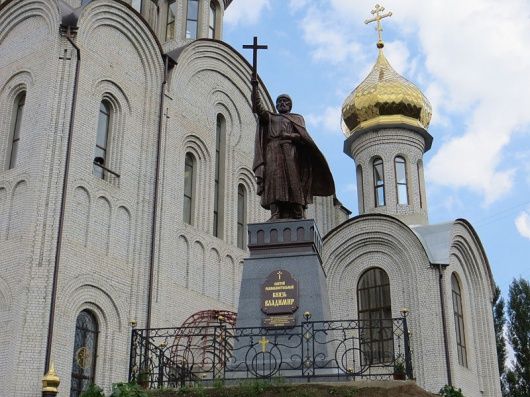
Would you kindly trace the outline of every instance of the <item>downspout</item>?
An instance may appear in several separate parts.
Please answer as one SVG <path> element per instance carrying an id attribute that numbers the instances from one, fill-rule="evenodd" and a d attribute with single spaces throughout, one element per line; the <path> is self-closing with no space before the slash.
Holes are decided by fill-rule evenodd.
<path id="1" fill-rule="evenodd" d="M 442 265 L 438 263 L 439 283 L 439 289 L 441 308 L 442 324 L 444 343 L 445 356 L 447 377 L 447 384 L 452 387 L 452 377 L 450 363 L 449 349 L 448 342 L 447 327 L 445 309 L 445 295 L 443 287 L 443 274 Z"/>
<path id="2" fill-rule="evenodd" d="M 76 49 L 76 65 L 73 89 L 68 135 L 67 140 L 65 164 L 61 200 L 57 236 L 57 242 L 56 246 L 52 285 L 50 308 L 46 349 L 44 374 L 47 373 L 50 367 L 51 350 L 53 337 L 54 323 L 56 304 L 57 288 L 62 242 L 66 204 L 66 198 L 68 186 L 69 173 L 71 154 L 72 140 L 74 125 L 78 92 L 78 88 L 80 69 L 81 56 L 79 47 L 73 41 L 74 33 L 71 26 L 67 26 L 61 25 L 60 32 L 70 43 Z"/>
<path id="3" fill-rule="evenodd" d="M 158 128 L 155 176 L 154 188 L 153 207 L 152 212 L 153 212 L 151 228 L 150 257 L 148 284 L 148 296 L 146 322 L 145 329 L 151 329 L 152 308 L 154 272 L 157 228 L 158 204 L 159 176 L 161 160 L 160 158 L 162 146 L 163 116 L 165 91 L 167 83 L 167 79 L 169 64 L 169 58 L 164 55 L 164 70 L 163 81 L 161 85 Z"/>

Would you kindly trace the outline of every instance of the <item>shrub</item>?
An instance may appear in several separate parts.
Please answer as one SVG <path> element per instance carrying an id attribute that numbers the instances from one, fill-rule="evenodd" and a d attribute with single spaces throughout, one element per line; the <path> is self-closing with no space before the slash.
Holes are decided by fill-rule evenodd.
<path id="1" fill-rule="evenodd" d="M 456 390 L 453 386 L 445 385 L 441 390 L 440 388 L 439 394 L 444 397 L 464 397 L 460 388 Z"/>
<path id="2" fill-rule="evenodd" d="M 110 397 L 148 397 L 147 393 L 138 384 L 134 383 L 117 383 L 113 385 L 112 393 Z"/>
<path id="3" fill-rule="evenodd" d="M 87 389 L 80 394 L 80 397 L 105 397 L 103 391 L 100 387 L 95 384 L 90 384 Z"/>

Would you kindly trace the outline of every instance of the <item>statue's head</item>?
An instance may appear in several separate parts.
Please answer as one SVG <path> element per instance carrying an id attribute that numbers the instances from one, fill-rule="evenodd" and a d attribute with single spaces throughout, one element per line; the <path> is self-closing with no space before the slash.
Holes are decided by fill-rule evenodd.
<path id="1" fill-rule="evenodd" d="M 291 111 L 292 107 L 292 101 L 289 95 L 285 94 L 280 94 L 282 95 L 279 95 L 276 101 L 276 108 L 279 113 L 288 113 Z"/>

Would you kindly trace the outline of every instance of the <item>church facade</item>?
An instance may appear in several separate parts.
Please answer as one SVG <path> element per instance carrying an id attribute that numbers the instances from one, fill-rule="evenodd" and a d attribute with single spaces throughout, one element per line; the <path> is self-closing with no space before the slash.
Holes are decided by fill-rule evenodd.
<path id="1" fill-rule="evenodd" d="M 0 2 L 0 368 L 6 396 L 40 396 L 42 375 L 54 366 L 61 379 L 59 396 L 77 396 L 88 380 L 107 388 L 127 378 L 131 328 L 177 326 L 197 311 L 211 309 L 236 311 L 242 263 L 247 254 L 245 224 L 267 220 L 268 214 L 260 207 L 252 167 L 256 121 L 250 101 L 250 65 L 238 52 L 222 41 L 222 17 L 231 0 L 4 0 Z M 500 396 L 491 309 L 493 282 L 485 252 L 471 225 L 462 219 L 440 225 L 428 225 L 422 157 L 431 144 L 425 107 L 418 115 L 405 113 L 402 107 L 388 106 L 390 118 L 362 117 L 362 108 L 347 102 L 344 111 L 347 136 L 344 151 L 356 161 L 359 198 L 359 216 L 349 219 L 349 212 L 333 197 L 319 198 L 307 213 L 315 219 L 324 238 L 323 259 L 335 318 L 398 316 L 403 307 L 408 308 L 415 373 L 419 385 L 435 392 L 448 382 L 463 388 L 465 396 Z M 379 302 L 373 307 L 360 292 L 372 290 Z M 269 111 L 274 105 L 264 87 L 260 95 Z M 413 98 L 422 98 L 408 86 Z M 382 60 L 373 67 L 380 73 Z"/>

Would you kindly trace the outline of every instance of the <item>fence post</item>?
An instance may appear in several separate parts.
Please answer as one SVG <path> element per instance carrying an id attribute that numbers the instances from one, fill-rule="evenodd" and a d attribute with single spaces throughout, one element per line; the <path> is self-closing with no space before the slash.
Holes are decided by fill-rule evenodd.
<path id="1" fill-rule="evenodd" d="M 158 356 L 159 354 L 158 361 L 158 388 L 162 388 L 163 384 L 164 366 L 164 357 L 165 359 L 164 352 L 164 347 L 166 346 L 161 345 L 160 347 L 159 345 L 159 349 Z"/>
<path id="2" fill-rule="evenodd" d="M 406 374 L 408 379 L 413 379 L 413 373 L 411 353 L 408 327 L 406 315 L 403 315 L 402 319 L 403 323 L 404 340 L 405 356 L 405 366 Z"/>
<path id="3" fill-rule="evenodd" d="M 136 344 L 135 342 L 137 338 L 137 332 L 133 325 L 131 324 L 132 329 L 131 336 L 130 351 L 129 368 L 129 372 L 128 381 L 131 382 L 133 381 L 133 373 L 136 362 Z M 136 374 L 134 374 L 134 379 L 136 379 Z"/>

